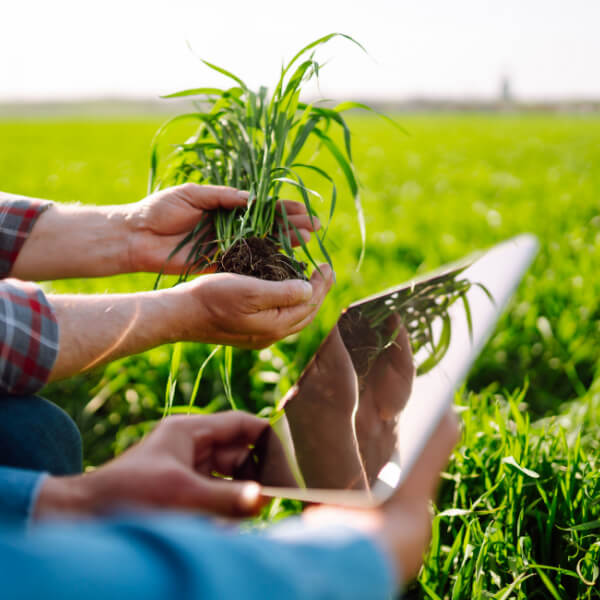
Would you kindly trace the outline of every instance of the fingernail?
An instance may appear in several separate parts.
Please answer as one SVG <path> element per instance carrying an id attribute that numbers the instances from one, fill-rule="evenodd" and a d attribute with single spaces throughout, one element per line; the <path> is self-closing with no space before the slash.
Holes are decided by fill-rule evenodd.
<path id="1" fill-rule="evenodd" d="M 331 267 L 328 263 L 324 263 L 319 266 L 324 277 L 328 277 L 329 275 L 333 273 L 333 269 Z"/>
<path id="2" fill-rule="evenodd" d="M 311 237 L 310 233 L 308 230 L 304 229 L 300 229 L 299 232 L 305 242 L 309 242 Z"/>
<path id="3" fill-rule="evenodd" d="M 303 297 L 306 301 L 307 300 L 311 298 L 313 293 L 313 289 L 310 283 L 305 281 L 301 281 Z"/>
<path id="4" fill-rule="evenodd" d="M 248 483 L 242 488 L 239 500 L 240 506 L 243 512 L 251 512 L 256 509 L 260 496 L 260 486 L 255 483 Z"/>
<path id="5" fill-rule="evenodd" d="M 239 190 L 237 192 L 238 197 L 239 197 L 246 200 L 249 198 L 249 191 Z"/>

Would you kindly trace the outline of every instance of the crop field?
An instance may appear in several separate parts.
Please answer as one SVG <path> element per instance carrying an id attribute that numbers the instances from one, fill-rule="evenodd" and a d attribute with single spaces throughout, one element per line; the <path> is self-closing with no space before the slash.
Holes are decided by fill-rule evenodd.
<path id="1" fill-rule="evenodd" d="M 265 351 L 234 353 L 233 394 L 241 407 L 264 415 L 298 374 L 345 304 L 523 231 L 537 234 L 542 248 L 457 400 L 464 432 L 444 479 L 433 525 L 432 545 L 418 580 L 406 591 L 409 598 L 453 599 L 600 599 L 600 224 L 600 118 L 589 115 L 401 115 L 397 118 L 410 134 L 403 135 L 378 118 L 349 116 L 367 224 L 367 253 L 360 272 L 356 271 L 361 241 L 351 199 L 339 181 L 340 197 L 329 235 L 337 281 L 315 323 L 301 333 Z M 161 119 L 153 116 L 131 120 L 0 120 L 0 190 L 67 202 L 109 204 L 136 201 L 145 195 L 151 138 Z M 86 466 L 98 465 L 131 444 L 163 414 L 171 349 L 163 347 L 48 387 L 43 393 L 73 414 L 84 436 Z M 51 292 L 120 292 L 152 288 L 155 276 L 142 274 L 107 279 L 62 281 L 43 284 Z M 175 397 L 175 410 L 186 410 L 196 373 L 212 347 L 184 345 Z M 205 371 L 194 411 L 227 408 L 216 356 Z"/>

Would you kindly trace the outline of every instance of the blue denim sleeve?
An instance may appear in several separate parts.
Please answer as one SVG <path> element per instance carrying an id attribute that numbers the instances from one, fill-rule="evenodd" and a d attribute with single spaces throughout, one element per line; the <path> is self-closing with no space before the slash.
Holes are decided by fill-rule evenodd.
<path id="1" fill-rule="evenodd" d="M 0 520 L 9 521 L 16 525 L 26 526 L 29 521 L 39 488 L 46 474 L 39 472 L 0 466 Z"/>
<path id="2" fill-rule="evenodd" d="M 3 597 L 30 600 L 51 596 L 57 600 L 122 600 L 146 600 L 215 598 L 221 600 L 307 599 L 348 600 L 387 599 L 394 590 L 392 573 L 383 555 L 368 538 L 350 530 L 322 529 L 318 537 L 260 533 L 241 533 L 237 530 L 226 529 L 196 518 L 176 516 L 151 516 L 143 518 L 126 518 L 76 523 L 55 523 L 31 528 L 27 536 L 0 529 L 0 568 Z"/>

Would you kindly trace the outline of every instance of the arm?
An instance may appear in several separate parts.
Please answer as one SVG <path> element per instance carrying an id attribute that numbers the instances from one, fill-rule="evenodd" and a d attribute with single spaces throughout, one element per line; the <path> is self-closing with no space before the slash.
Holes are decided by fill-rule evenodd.
<path id="1" fill-rule="evenodd" d="M 311 531 L 305 527 L 276 534 L 240 534 L 234 530 L 226 531 L 198 519 L 152 516 L 144 518 L 124 518 L 74 524 L 64 523 L 36 527 L 27 537 L 0 531 L 0 563 L 3 572 L 2 591 L 7 598 L 33 599 L 47 597 L 49 589 L 56 600 L 86 599 L 91 600 L 143 598 L 147 600 L 209 598 L 244 600 L 283 599 L 287 600 L 314 599 L 344 600 L 387 599 L 394 590 L 392 573 L 386 558 L 366 536 L 348 528 L 326 527 Z"/>
<path id="2" fill-rule="evenodd" d="M 75 277 L 94 277 L 107 276 L 126 272 L 129 262 L 128 249 L 129 233 L 123 207 L 115 206 L 103 207 L 53 204 L 38 219 L 14 264 L 11 272 L 11 276 L 24 280 L 36 281 Z"/>
<path id="3" fill-rule="evenodd" d="M 226 187 L 185 184 L 157 192 L 137 203 L 102 207 L 58 204 L 42 201 L 19 199 L 20 204 L 41 206 L 40 211 L 30 222 L 27 236 L 21 236 L 21 251 L 14 255 L 11 276 L 27 280 L 48 280 L 73 277 L 98 277 L 139 271 L 177 273 L 182 271 L 189 248 L 184 248 L 168 261 L 171 252 L 199 221 L 217 209 L 230 210 L 246 206 L 248 193 Z M 286 201 L 286 210 L 290 220 L 298 229 L 305 240 L 310 239 L 310 231 L 319 226 L 318 219 L 311 222 L 302 203 Z M 0 193 L 0 205 L 11 207 L 18 197 Z M 292 243 L 297 244 L 298 240 L 292 235 Z"/>
<path id="4" fill-rule="evenodd" d="M 263 281 L 255 278 L 225 274 L 207 275 L 169 289 L 131 294 L 97 295 L 52 295 L 49 299 L 57 319 L 60 333 L 57 358 L 50 374 L 50 380 L 60 379 L 124 356 L 138 353 L 161 344 L 177 341 L 190 341 L 231 345 L 248 348 L 261 348 L 300 330 L 313 320 L 332 282 L 332 271 L 325 265 L 321 265 L 321 273 L 315 271 L 310 283 L 298 280 L 279 282 Z"/>
<path id="5" fill-rule="evenodd" d="M 157 517 L 135 520 L 88 521 L 72 525 L 62 523 L 36 527 L 28 538 L 0 531 L 0 563 L 4 568 L 3 589 L 10 597 L 39 598 L 52 588 L 54 597 L 65 600 L 77 598 L 146 598 L 258 598 L 388 598 L 400 580 L 400 573 L 409 578 L 417 574 L 430 532 L 429 505 L 442 469 L 457 438 L 456 419 L 450 411 L 439 425 L 430 442 L 399 491 L 382 507 L 364 510 L 327 506 L 305 510 L 303 522 L 289 521 L 265 534 L 236 535 L 195 520 Z M 201 438 L 197 428 L 208 421 L 190 417 L 172 420 L 162 428 L 188 427 L 188 440 Z M 189 454 L 178 442 L 182 437 L 173 429 L 161 438 L 154 434 L 147 440 L 167 441 L 178 453 Z M 181 478 L 178 485 L 157 482 L 157 488 L 177 497 L 182 485 Z M 135 495 L 141 486 L 133 480 L 128 486 Z M 151 469 L 157 462 L 151 450 L 147 456 Z M 228 420 L 249 419 L 235 412 Z M 124 479 L 124 483 L 137 472 L 135 467 Z M 196 464 L 198 457 L 192 454 L 188 462 Z"/>
<path id="6" fill-rule="evenodd" d="M 17 393 L 35 392 L 44 385 L 55 360 L 58 346 L 58 331 L 55 317 L 41 289 L 33 284 L 11 279 L 4 279 L 11 271 L 32 229 L 39 218 L 51 205 L 41 201 L 25 199 L 0 193 L 0 392 Z"/>
<path id="7" fill-rule="evenodd" d="M 12 524 L 24 525 L 29 521 L 33 514 L 39 491 L 47 475 L 41 473 L 22 469 L 0 466 L 0 515 L 2 519 L 9 520 Z"/>
<path id="8" fill-rule="evenodd" d="M 433 495 L 442 469 L 457 438 L 456 419 L 450 411 L 439 425 L 430 442 L 400 489 L 383 507 L 362 510 L 329 506 L 315 507 L 305 511 L 302 522 L 291 520 L 265 533 L 239 535 L 233 531 L 225 531 L 195 519 L 152 516 L 141 519 L 95 520 L 71 525 L 64 522 L 35 527 L 28 537 L 0 530 L 0 564 L 4 569 L 3 590 L 8 597 L 43 598 L 51 588 L 54 597 L 63 600 L 85 597 L 89 600 L 111 597 L 116 599 L 138 597 L 148 600 L 167 598 L 277 599 L 314 598 L 343 599 L 388 598 L 401 581 L 400 576 L 413 577 L 418 571 L 430 532 L 429 502 Z M 171 420 L 177 426 L 193 419 Z M 168 435 L 172 443 L 182 436 Z"/>

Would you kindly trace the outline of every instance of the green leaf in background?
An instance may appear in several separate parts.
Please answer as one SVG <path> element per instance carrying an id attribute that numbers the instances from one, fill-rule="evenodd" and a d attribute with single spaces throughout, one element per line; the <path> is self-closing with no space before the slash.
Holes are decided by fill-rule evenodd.
<path id="1" fill-rule="evenodd" d="M 173 345 L 173 350 L 170 364 L 169 375 L 165 391 L 165 405 L 163 415 L 163 417 L 169 415 L 173 404 L 177 382 L 177 378 L 180 366 L 183 348 L 183 342 L 178 342 Z"/>
<path id="2" fill-rule="evenodd" d="M 502 459 L 502 463 L 526 476 L 527 477 L 533 479 L 537 479 L 540 477 L 539 473 L 521 466 L 517 462 L 513 456 L 507 456 Z"/>

